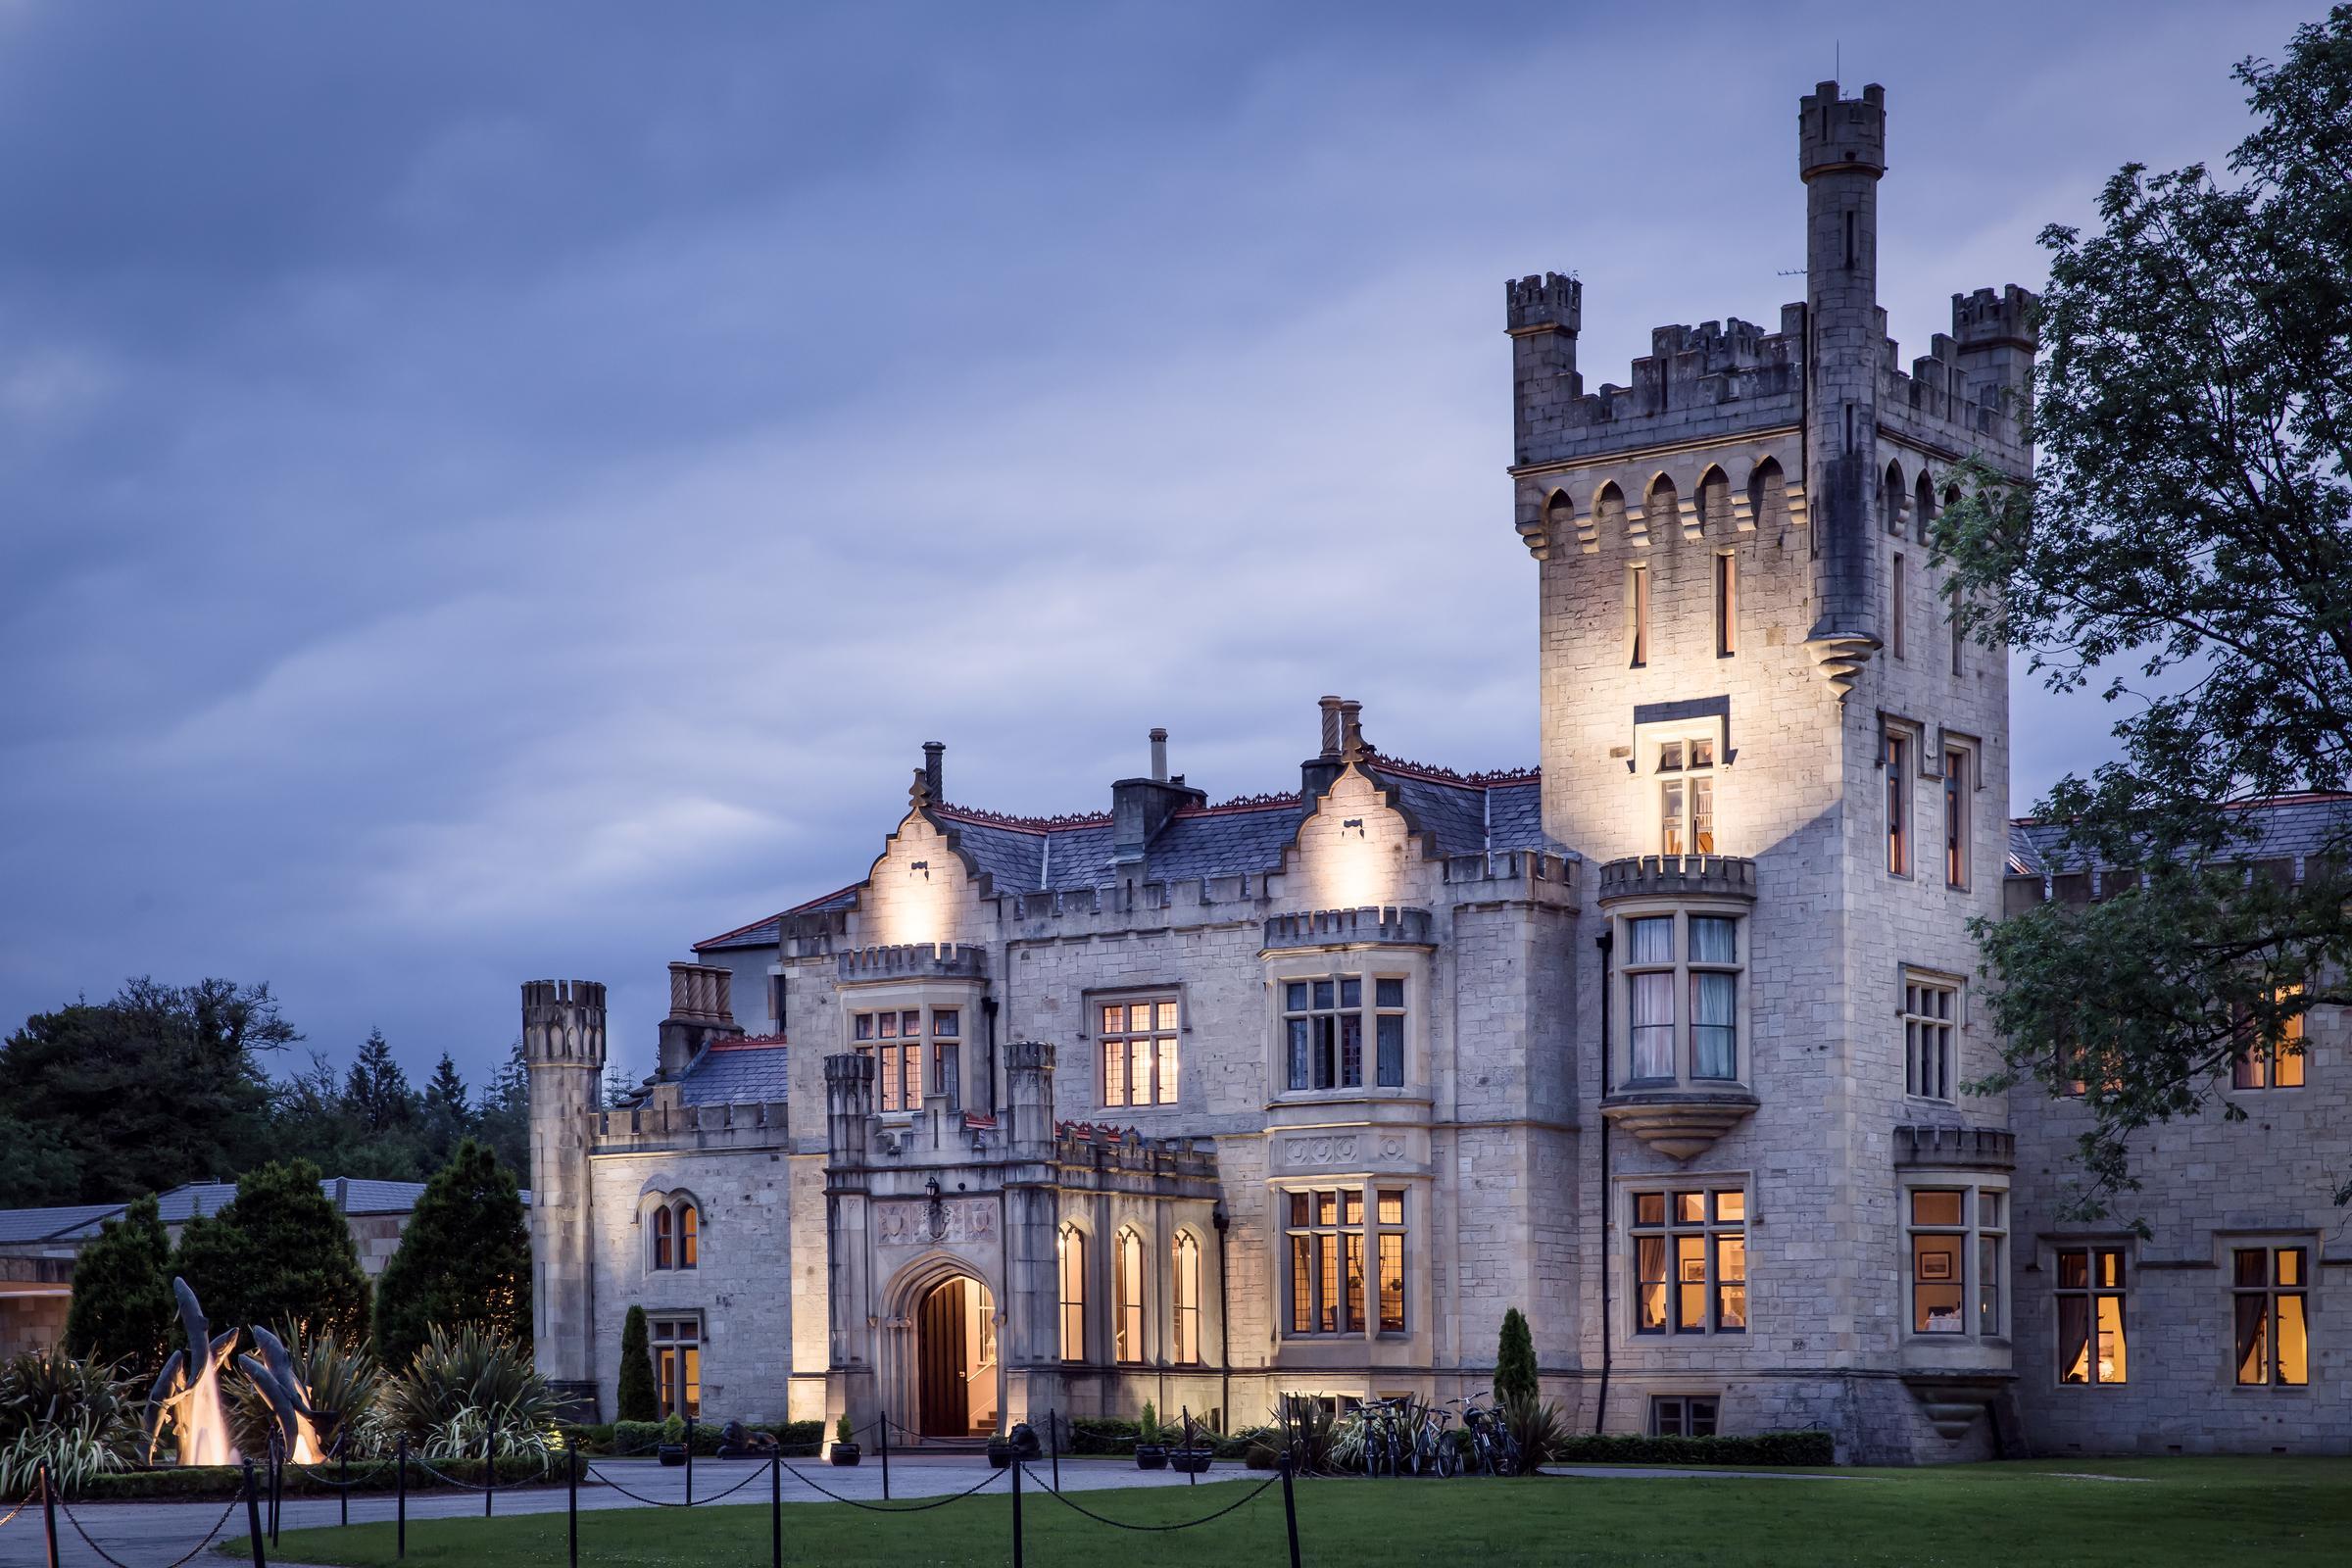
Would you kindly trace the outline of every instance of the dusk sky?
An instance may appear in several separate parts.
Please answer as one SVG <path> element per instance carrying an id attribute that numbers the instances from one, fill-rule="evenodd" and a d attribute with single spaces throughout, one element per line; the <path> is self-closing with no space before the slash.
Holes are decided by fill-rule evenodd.
<path id="1" fill-rule="evenodd" d="M 609 981 L 614 1054 L 648 1071 L 667 962 L 695 941 L 859 877 L 898 816 L 924 739 L 944 740 L 950 799 L 1023 813 L 1099 809 L 1164 723 L 1175 766 L 1215 798 L 1295 786 L 1325 691 L 1362 699 L 1367 735 L 1392 754 L 1476 769 L 1534 760 L 1536 570 L 1511 526 L 1505 277 L 1553 268 L 1584 279 L 1586 382 L 1624 381 L 1654 324 L 1737 316 L 1769 324 L 1803 289 L 1795 102 L 1819 78 L 1886 85 L 1890 171 L 1882 187 L 1881 295 L 1906 362 L 1947 325 L 1952 291 L 2043 280 L 2039 226 L 2087 220 L 2098 183 L 2122 163 L 2222 162 L 2247 123 L 2231 61 L 2282 49 L 2305 4 L 1645 5 L 1012 6 L 126 4 L 0 0 L 0 1027 L 137 975 L 270 982 L 294 1025 L 339 1060 L 375 1025 L 416 1073 L 447 1049 L 477 1084 L 518 1032 L 517 983 L 545 975 Z M 2102 759 L 2109 716 L 2094 696 L 2054 699 L 2019 681 L 2014 799 Z"/>

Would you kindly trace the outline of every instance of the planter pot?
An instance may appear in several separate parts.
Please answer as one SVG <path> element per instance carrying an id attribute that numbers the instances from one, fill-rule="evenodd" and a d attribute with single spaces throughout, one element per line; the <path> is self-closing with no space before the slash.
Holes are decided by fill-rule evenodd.
<path id="1" fill-rule="evenodd" d="M 831 1446 L 829 1455 L 830 1463 L 836 1466 L 855 1466 L 859 1463 L 861 1450 L 858 1445 L 835 1443 Z"/>
<path id="2" fill-rule="evenodd" d="M 660 1464 L 666 1467 L 680 1467 L 686 1463 L 687 1449 L 685 1446 L 664 1444 L 658 1446 L 658 1456 Z"/>
<path id="3" fill-rule="evenodd" d="M 992 1439 L 987 1446 L 987 1458 L 993 1469 L 1005 1470 L 1012 1463 L 1015 1451 L 1013 1445 L 1005 1440 Z"/>
<path id="4" fill-rule="evenodd" d="M 1166 1468 L 1168 1463 L 1168 1449 L 1159 1444 L 1139 1444 L 1135 1450 L 1135 1460 L 1139 1470 L 1158 1470 Z"/>
<path id="5" fill-rule="evenodd" d="M 1168 1453 L 1169 1466 L 1178 1473 L 1191 1474 L 1208 1473 L 1214 1456 L 1213 1450 L 1208 1448 L 1178 1448 Z"/>

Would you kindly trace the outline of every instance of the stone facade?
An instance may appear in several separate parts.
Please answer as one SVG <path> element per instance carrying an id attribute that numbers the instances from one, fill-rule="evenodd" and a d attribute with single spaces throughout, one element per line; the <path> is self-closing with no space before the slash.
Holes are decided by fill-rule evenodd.
<path id="1" fill-rule="evenodd" d="M 2308 1288 L 2315 1350 L 2307 1388 L 2236 1391 L 2228 1380 L 2229 1237 L 2304 1237 L 2323 1275 L 2348 1259 L 2321 1235 L 2319 1169 L 2345 1156 L 2335 1023 L 2315 1024 L 2310 1089 L 2266 1091 L 2254 1123 L 2179 1127 L 2158 1141 L 2157 1237 L 2132 1246 L 2132 1380 L 2062 1387 L 2049 1301 L 2070 1109 L 1965 1094 L 1995 1062 L 1967 925 L 2042 884 L 2010 844 L 2006 662 L 1953 638 L 1926 531 L 1970 458 L 2022 479 L 2033 299 L 2018 289 L 1954 296 L 1952 330 L 1903 371 L 1876 300 L 1876 186 L 1886 168 L 1884 94 L 1824 83 L 1799 103 L 1808 289 L 1770 332 L 1741 321 L 1660 327 L 1627 386 L 1586 391 L 1576 362 L 1582 284 L 1554 273 L 1510 282 L 1517 529 L 1540 574 L 1541 769 L 1472 777 L 1389 757 L 1367 739 L 1359 704 L 1325 697 L 1298 791 L 1216 804 L 1167 768 L 1165 732 L 1100 815 L 1024 819 L 947 805 L 943 747 L 928 746 L 896 827 L 856 884 L 708 942 L 673 972 L 657 1076 L 627 1109 L 592 1109 L 604 1051 L 601 987 L 528 987 L 542 1357 L 611 1408 L 622 1315 L 641 1303 L 695 1359 L 664 1361 L 664 1388 L 715 1417 L 878 1417 L 952 1437 L 1039 1414 L 1207 1413 L 1232 1425 L 1260 1420 L 1279 1395 L 1482 1394 L 1507 1308 L 1529 1311 L 1544 1389 L 1586 1430 L 1827 1428 L 1853 1461 L 1920 1462 L 2076 1446 L 2297 1446 L 2344 1441 L 2346 1356 L 2327 1339 L 2328 1277 Z M 2256 1151 L 2270 1179 L 2237 1197 Z"/>

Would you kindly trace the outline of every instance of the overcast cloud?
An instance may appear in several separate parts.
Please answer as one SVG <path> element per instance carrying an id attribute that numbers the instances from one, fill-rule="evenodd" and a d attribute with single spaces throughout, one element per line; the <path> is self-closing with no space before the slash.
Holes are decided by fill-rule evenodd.
<path id="1" fill-rule="evenodd" d="M 1503 277 L 1552 268 L 1585 279 L 1587 380 L 1621 379 L 1654 324 L 1738 315 L 1766 323 L 1803 288 L 1792 111 L 1841 50 L 1845 82 L 1887 85 L 1891 171 L 1882 189 L 1882 296 L 1907 356 L 1947 323 L 1951 291 L 2040 279 L 2039 224 L 2080 220 L 2117 164 L 2220 159 L 2245 124 L 2230 61 L 2278 49 L 2310 4 L 1852 6 L 1002 6 L 124 4 L 0 0 L 0 1026 L 136 974 L 270 981 L 297 1026 L 340 1057 L 376 1024 L 414 1069 L 448 1049 L 477 1082 L 516 1033 L 517 982 L 546 974 L 611 981 L 615 1048 L 647 1067 L 666 961 L 704 937 L 856 877 L 895 817 L 923 739 L 944 739 L 952 799 L 1028 812 L 1096 808 L 1166 723 L 1177 766 L 1218 798 L 1293 784 L 1323 691 L 1363 698 L 1368 733 L 1397 754 L 1478 768 L 1534 759 L 1534 568 L 1511 528 Z M 2100 705 L 2019 687 L 2017 799 L 2104 755 Z"/>

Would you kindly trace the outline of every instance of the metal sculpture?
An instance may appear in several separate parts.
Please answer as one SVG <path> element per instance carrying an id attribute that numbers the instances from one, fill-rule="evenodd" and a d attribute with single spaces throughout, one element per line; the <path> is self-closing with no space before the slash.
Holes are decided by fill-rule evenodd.
<path id="1" fill-rule="evenodd" d="M 145 1437 L 148 1461 L 153 1463 L 166 1419 L 173 1420 L 179 1435 L 178 1462 L 183 1465 L 235 1463 L 239 1457 L 220 1402 L 220 1374 L 234 1347 L 235 1329 L 213 1337 L 196 1296 L 183 1279 L 174 1277 L 172 1287 L 187 1344 L 169 1357 L 151 1388 Z"/>

